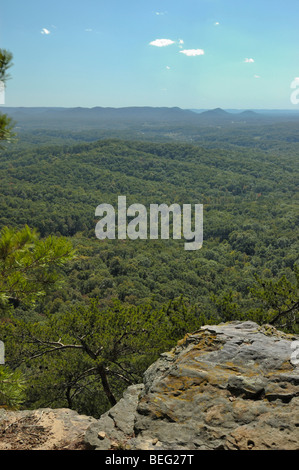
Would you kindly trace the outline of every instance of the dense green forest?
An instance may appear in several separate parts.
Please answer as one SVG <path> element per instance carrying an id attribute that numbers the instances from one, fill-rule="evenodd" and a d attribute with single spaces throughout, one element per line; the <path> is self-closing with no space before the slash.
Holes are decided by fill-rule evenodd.
<path id="1" fill-rule="evenodd" d="M 130 133 L 100 130 L 77 131 L 40 129 L 20 131 L 18 140 L 0 151 L 0 225 L 3 240 L 8 240 L 7 226 L 15 234 L 28 226 L 26 234 L 16 236 L 13 248 L 3 242 L 0 247 L 2 274 L 9 271 L 12 281 L 1 283 L 9 294 L 2 301 L 2 318 L 1 337 L 6 343 L 7 366 L 23 374 L 25 386 L 22 407 L 68 406 L 97 417 L 119 397 L 124 387 L 141 379 L 143 371 L 162 352 L 169 348 L 186 333 L 207 322 L 252 319 L 261 324 L 269 322 L 289 332 L 298 332 L 298 154 L 298 122 L 220 128 L 212 127 L 194 129 L 184 124 L 178 133 L 149 130 L 148 134 Z M 117 206 L 117 197 L 127 196 L 127 204 L 204 204 L 203 247 L 197 251 L 184 251 L 184 240 L 98 240 L 95 235 L 95 209 L 101 202 Z M 54 241 L 59 244 L 65 258 L 61 263 L 45 254 Z M 52 267 L 39 285 L 38 280 L 50 262 Z M 23 257 L 11 257 L 11 252 L 20 250 L 27 254 Z"/>

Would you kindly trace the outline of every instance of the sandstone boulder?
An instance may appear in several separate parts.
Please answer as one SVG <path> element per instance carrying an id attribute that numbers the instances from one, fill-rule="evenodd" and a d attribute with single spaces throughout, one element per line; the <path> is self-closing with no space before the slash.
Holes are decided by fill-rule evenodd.
<path id="1" fill-rule="evenodd" d="M 89 427 L 85 435 L 85 441 L 91 449 L 170 450 L 247 450 L 251 449 L 262 450 L 299 450 L 299 365 L 291 358 L 293 351 L 292 346 L 298 337 L 281 332 L 268 325 L 260 327 L 253 321 L 229 323 L 203 327 L 195 333 L 186 335 L 170 352 L 165 353 L 145 372 L 143 384 L 129 387 L 120 401 L 111 409 Z"/>

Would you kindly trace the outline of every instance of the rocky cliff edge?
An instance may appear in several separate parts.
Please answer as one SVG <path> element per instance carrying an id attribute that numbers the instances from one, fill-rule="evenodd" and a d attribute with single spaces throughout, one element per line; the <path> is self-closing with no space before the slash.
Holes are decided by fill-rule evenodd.
<path id="1" fill-rule="evenodd" d="M 205 326 L 193 334 L 188 334 L 169 352 L 164 353 L 145 373 L 143 383 L 129 387 L 119 402 L 99 419 L 81 415 L 69 409 L 44 409 L 16 412 L 0 410 L 0 450 L 57 450 L 85 450 L 89 449 L 106 450 L 265 450 L 299 450 L 299 337 L 283 333 L 268 325 L 262 326 L 249 321 L 222 324 L 214 326 Z"/>
<path id="2" fill-rule="evenodd" d="M 147 450 L 246 450 L 250 449 L 263 450 L 299 450 L 299 368 L 293 346 L 299 337 L 283 333 L 268 325 L 259 326 L 252 321 L 221 324 L 214 326 L 205 326 L 193 334 L 188 334 L 169 352 L 165 353 L 145 372 L 143 384 L 129 387 L 120 401 L 97 421 L 90 425 L 85 435 L 85 442 L 90 448 L 100 450 L 114 449 Z"/>

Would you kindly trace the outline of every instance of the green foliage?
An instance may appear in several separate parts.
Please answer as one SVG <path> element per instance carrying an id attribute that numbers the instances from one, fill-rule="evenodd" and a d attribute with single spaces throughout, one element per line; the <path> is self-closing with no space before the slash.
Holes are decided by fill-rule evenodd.
<path id="1" fill-rule="evenodd" d="M 8 69 L 14 64 L 12 62 L 13 56 L 11 52 L 5 49 L 0 49 L 0 81 L 4 82 L 5 83 L 10 77 L 11 76 L 7 73 Z"/>
<path id="2" fill-rule="evenodd" d="M 87 144 L 29 147 L 18 143 L 18 149 L 3 153 L 0 160 L 0 175 L 3 181 L 0 198 L 0 224 L 21 228 L 30 219 L 30 225 L 37 228 L 42 237 L 52 235 L 69 237 L 76 247 L 78 256 L 65 271 L 65 292 L 55 292 L 48 300 L 46 308 L 52 312 L 67 310 L 69 304 L 99 297 L 103 305 L 109 305 L 112 299 L 118 299 L 127 304 L 136 305 L 153 301 L 158 306 L 182 295 L 199 304 L 207 317 L 220 310 L 210 298 L 223 296 L 231 289 L 238 298 L 239 311 L 244 315 L 255 305 L 250 292 L 255 282 L 254 273 L 263 278 L 265 271 L 271 277 L 289 276 L 298 257 L 297 216 L 296 196 L 297 184 L 296 148 L 273 152 L 249 147 L 230 150 L 219 139 L 217 148 L 205 148 L 183 143 L 172 144 L 107 140 Z M 94 232 L 96 222 L 94 212 L 97 205 L 104 202 L 117 206 L 117 195 L 126 195 L 128 204 L 139 202 L 147 207 L 153 202 L 176 203 L 182 204 L 200 202 L 204 203 L 204 235 L 203 248 L 193 253 L 184 251 L 183 240 L 108 240 L 100 241 L 96 239 Z"/>
<path id="3" fill-rule="evenodd" d="M 196 317 L 193 309 L 181 298 L 160 309 L 155 309 L 151 306 L 125 306 L 117 301 L 112 308 L 101 309 L 96 299 L 91 300 L 88 306 L 79 305 L 69 309 L 65 314 L 50 314 L 43 322 L 31 323 L 16 320 L 14 327 L 10 324 L 1 328 L 5 333 L 8 361 L 17 357 L 20 364 L 27 363 L 26 373 L 29 377 L 28 381 L 34 386 L 34 390 L 28 390 L 28 401 L 40 406 L 58 405 L 75 407 L 85 413 L 91 411 L 91 405 L 84 405 L 83 396 L 89 395 L 88 403 L 91 399 L 98 405 L 103 394 L 113 405 L 126 385 L 140 382 L 144 371 L 157 358 L 160 353 L 168 350 L 188 332 L 196 330 L 207 321 L 205 317 Z M 92 413 L 98 413 L 94 407 Z M 38 396 L 35 390 L 39 390 Z"/>
<path id="4" fill-rule="evenodd" d="M 174 345 L 178 340 L 183 338 L 188 333 L 194 332 L 202 326 L 208 324 L 212 324 L 217 322 L 216 318 L 210 318 L 208 319 L 200 309 L 198 305 L 190 305 L 182 295 L 180 297 L 171 301 L 166 305 L 163 306 L 160 312 L 162 315 L 161 321 L 164 334 L 164 339 L 162 349 L 167 349 L 167 345 L 170 347 Z"/>
<path id="5" fill-rule="evenodd" d="M 217 308 L 217 312 L 220 318 L 225 321 L 244 320 L 244 313 L 242 316 L 240 305 L 237 300 L 241 298 L 239 294 L 230 290 L 218 297 L 214 295 L 212 298 Z"/>
<path id="6" fill-rule="evenodd" d="M 18 409 L 24 401 L 25 397 L 25 381 L 23 376 L 20 371 L 11 371 L 8 367 L 0 366 L 0 408 L 3 407 L 11 410 Z"/>
<path id="7" fill-rule="evenodd" d="M 19 230 L 6 227 L 1 230 L 0 237 L 0 305 L 4 306 L 10 303 L 17 305 L 21 302 L 27 304 L 31 304 L 39 297 L 45 294 L 57 281 L 59 276 L 57 269 L 64 265 L 68 260 L 72 258 L 74 253 L 71 243 L 61 238 L 50 236 L 43 240 L 40 239 L 36 230 L 32 230 L 26 225 L 23 229 Z"/>
<path id="8" fill-rule="evenodd" d="M 14 123 L 12 119 L 5 114 L 0 114 L 0 141 L 1 143 L 5 142 L 10 143 L 15 135 L 13 131 Z M 0 49 L 0 81 L 5 85 L 7 80 L 11 78 L 7 71 L 13 65 L 12 60 L 13 57 L 11 52 L 10 52 L 5 49 Z M 3 144 L 0 145 L 3 146 Z"/>
<path id="9" fill-rule="evenodd" d="M 294 269 L 293 283 L 291 280 L 287 279 L 285 275 L 277 280 L 273 279 L 262 279 L 256 276 L 256 284 L 251 290 L 252 294 L 263 303 L 262 305 L 256 314 L 263 315 L 263 320 L 280 328 L 295 332 L 299 332 L 299 267 L 295 264 Z"/>
<path id="10" fill-rule="evenodd" d="M 0 114 L 0 142 L 4 141 L 8 143 L 12 142 L 16 134 L 13 131 L 14 126 L 15 124 L 13 120 L 5 114 Z"/>
<path id="11" fill-rule="evenodd" d="M 104 131 L 44 130 L 22 133 L 22 140 L 11 149 L 1 152 L 0 163 L 1 190 L 0 199 L 0 225 L 3 229 L 0 246 L 2 274 L 0 284 L 3 300 L 19 299 L 24 302 L 14 309 L 14 316 L 0 327 L 0 337 L 5 343 L 9 367 L 23 372 L 27 380 L 25 407 L 71 407 L 83 413 L 98 416 L 120 397 L 126 385 L 142 380 L 142 374 L 161 352 L 169 350 L 177 341 L 203 324 L 224 321 L 252 319 L 260 324 L 271 322 L 289 332 L 298 332 L 298 289 L 297 285 L 298 241 L 297 189 L 298 173 L 298 122 L 280 125 L 223 129 L 180 129 L 173 140 L 193 138 L 193 143 L 157 143 L 111 139 L 88 143 L 77 142 L 105 136 Z M 97 205 L 104 202 L 117 206 L 117 195 L 127 195 L 127 205 L 138 202 L 148 207 L 152 203 L 204 203 L 204 240 L 202 249 L 192 253 L 184 250 L 183 240 L 97 240 L 94 233 L 95 223 L 94 212 Z M 56 242 L 65 236 L 75 248 L 77 256 L 62 265 L 46 255 L 50 242 L 47 237 Z M 158 131 L 145 126 L 146 137 L 167 139 L 168 125 L 164 122 Z M 29 222 L 45 238 L 43 242 L 25 231 L 19 241 L 15 236 Z M 59 289 L 54 282 L 59 272 L 65 288 Z M 16 248 L 26 236 L 33 240 Z M 61 242 L 62 253 L 66 241 Z"/>

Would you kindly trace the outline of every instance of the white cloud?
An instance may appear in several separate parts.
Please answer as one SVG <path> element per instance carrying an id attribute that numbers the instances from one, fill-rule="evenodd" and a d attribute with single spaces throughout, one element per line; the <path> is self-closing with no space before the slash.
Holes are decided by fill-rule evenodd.
<path id="1" fill-rule="evenodd" d="M 254 63 L 255 62 L 253 58 L 245 58 L 244 62 L 247 63 Z"/>
<path id="2" fill-rule="evenodd" d="M 173 41 L 169 39 L 157 39 L 151 42 L 150 41 L 150 45 L 158 47 L 163 47 L 168 46 L 175 43 Z"/>
<path id="3" fill-rule="evenodd" d="M 182 53 L 185 54 L 185 55 L 190 57 L 191 56 L 197 56 L 204 55 L 204 50 L 202 49 L 186 49 L 178 52 Z"/>
<path id="4" fill-rule="evenodd" d="M 41 34 L 45 35 L 49 35 L 51 33 L 48 29 L 44 28 L 41 30 Z"/>
<path id="5" fill-rule="evenodd" d="M 179 44 L 184 44 L 184 42 L 181 38 L 179 41 Z"/>

